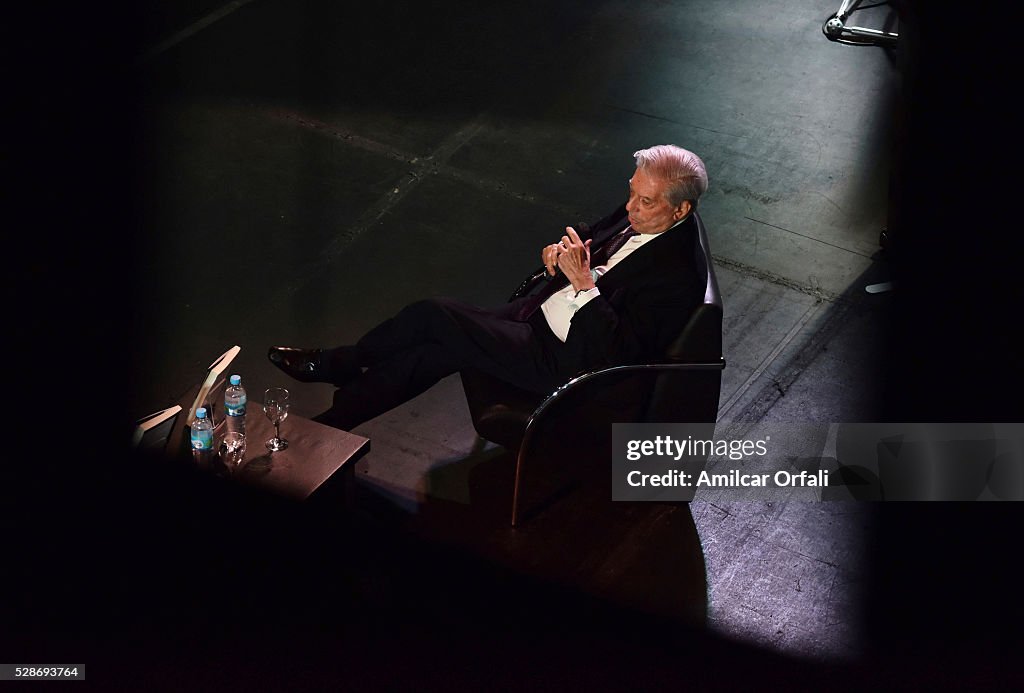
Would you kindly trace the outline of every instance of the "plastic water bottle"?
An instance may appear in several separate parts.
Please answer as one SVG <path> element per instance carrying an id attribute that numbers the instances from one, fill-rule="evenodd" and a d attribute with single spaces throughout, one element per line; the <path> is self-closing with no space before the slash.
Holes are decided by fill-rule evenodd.
<path id="1" fill-rule="evenodd" d="M 213 446 L 213 430 L 212 423 L 207 416 L 207 409 L 202 407 L 196 410 L 196 417 L 191 426 L 191 443 L 194 461 L 201 466 L 207 466 L 211 464 L 215 452 Z"/>
<path id="2" fill-rule="evenodd" d="M 227 432 L 237 432 L 245 435 L 245 420 L 247 401 L 247 394 L 241 383 L 240 375 L 230 375 L 229 386 L 225 392 L 225 424 Z"/>

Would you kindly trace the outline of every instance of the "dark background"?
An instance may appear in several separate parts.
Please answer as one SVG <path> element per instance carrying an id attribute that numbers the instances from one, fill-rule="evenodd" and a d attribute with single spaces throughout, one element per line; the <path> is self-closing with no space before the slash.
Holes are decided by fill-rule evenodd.
<path id="1" fill-rule="evenodd" d="M 315 517 L 294 517 L 245 496 L 226 499 L 217 490 L 187 509 L 175 505 L 177 483 L 193 488 L 196 479 L 128 474 L 103 413 L 121 410 L 132 369 L 127 318 L 136 312 L 124 287 L 133 263 L 146 262 L 136 251 L 138 182 L 133 175 L 143 124 L 138 116 L 140 86 L 122 60 L 145 44 L 142 19 L 127 7 L 106 10 L 69 4 L 11 18 L 7 43 L 8 113 L 5 165 L 13 208 L 5 236 L 8 270 L 6 420 L 11 443 L 4 457 L 4 584 L 0 660 L 88 661 L 90 674 L 131 654 L 133 677 L 213 677 L 250 670 L 243 662 L 262 661 L 260 682 L 315 682 L 318 676 L 355 684 L 456 681 L 469 686 L 495 673 L 522 686 L 538 680 L 591 687 L 628 682 L 641 670 L 654 686 L 675 680 L 681 668 L 712 670 L 722 678 L 693 677 L 699 686 L 799 673 L 811 689 L 835 673 L 694 636 L 664 645 L 658 625 L 592 608 L 574 595 L 555 594 L 542 585 L 510 597 L 507 579 L 455 557 L 359 525 L 318 532 Z M 1019 250 L 1015 107 L 1011 98 L 1015 65 L 1003 7 L 973 5 L 940 12 L 919 3 L 903 3 L 908 51 L 890 208 L 898 292 L 886 358 L 878 367 L 886 388 L 880 418 L 896 421 L 1021 421 Z M 868 623 L 875 652 L 863 668 L 838 673 L 852 689 L 864 677 L 927 678 L 933 660 L 961 658 L 965 679 L 994 682 L 1010 675 L 1009 656 L 1020 643 L 1019 577 L 1010 567 L 1021 515 L 1018 504 L 879 504 L 875 517 Z M 251 545 L 228 545 L 222 534 L 237 516 L 275 518 L 278 530 L 257 542 L 266 555 L 286 561 L 309 549 L 339 544 L 383 575 L 393 575 L 395 557 L 374 555 L 381 544 L 451 569 L 435 577 L 441 605 L 468 599 L 480 607 L 453 615 L 443 605 L 416 612 L 416 598 L 396 602 L 388 618 L 340 595 L 323 606 L 349 625 L 320 630 L 323 613 L 274 616 L 289 592 L 317 579 L 362 580 L 345 562 L 301 563 L 286 580 L 274 561 L 244 557 Z M 225 601 L 210 598 L 230 590 L 228 564 L 278 583 Z M 342 666 L 312 673 L 269 666 L 308 658 Z M 146 631 L 140 613 L 153 610 L 177 626 L 157 633 Z M 555 606 L 566 621 L 542 623 L 538 605 Z M 267 601 L 264 621 L 243 608 L 261 595 Z M 440 640 L 434 624 L 450 618 Z M 242 638 L 233 624 L 249 622 Z"/>

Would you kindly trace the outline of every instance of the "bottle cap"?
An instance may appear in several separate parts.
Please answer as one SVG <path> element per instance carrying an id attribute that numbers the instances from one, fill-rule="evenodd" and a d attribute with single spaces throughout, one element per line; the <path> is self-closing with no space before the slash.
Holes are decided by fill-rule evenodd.
<path id="1" fill-rule="evenodd" d="M 206 417 L 207 412 L 205 407 L 201 407 L 197 409 L 196 414 L 196 418 L 201 419 Z"/>
<path id="2" fill-rule="evenodd" d="M 231 375 L 229 379 L 230 384 L 234 386 L 239 385 L 241 381 L 240 375 Z"/>

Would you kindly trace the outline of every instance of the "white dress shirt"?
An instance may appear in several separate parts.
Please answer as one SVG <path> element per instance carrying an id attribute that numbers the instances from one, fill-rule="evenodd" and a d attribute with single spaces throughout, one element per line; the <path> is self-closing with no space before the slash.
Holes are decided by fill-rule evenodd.
<path id="1" fill-rule="evenodd" d="M 560 341 L 565 342 L 570 328 L 573 315 L 588 302 L 601 294 L 598 287 L 577 294 L 572 285 L 568 285 L 551 296 L 541 305 L 541 309 L 550 328 Z M 627 257 L 645 244 L 653 241 L 684 221 L 686 216 L 664 232 L 653 234 L 640 234 L 632 237 L 610 257 L 606 264 L 591 269 L 595 282 Z"/>

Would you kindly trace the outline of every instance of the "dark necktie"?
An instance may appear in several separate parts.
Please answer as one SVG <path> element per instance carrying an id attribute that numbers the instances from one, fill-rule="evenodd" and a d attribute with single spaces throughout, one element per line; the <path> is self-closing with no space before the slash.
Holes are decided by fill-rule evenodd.
<path id="1" fill-rule="evenodd" d="M 562 289 L 569 283 L 564 274 L 559 273 L 554 277 L 550 278 L 544 287 L 521 307 L 516 315 L 521 321 L 530 317 L 544 302 L 558 291 Z M 639 234 L 629 226 L 622 231 L 611 237 L 599 248 L 591 254 L 590 263 L 591 268 L 607 264 L 608 260 L 632 237 Z"/>
<path id="2" fill-rule="evenodd" d="M 590 262 L 591 269 L 592 268 L 607 264 L 610 258 L 631 238 L 640 234 L 629 227 L 612 237 L 591 255 Z"/>

